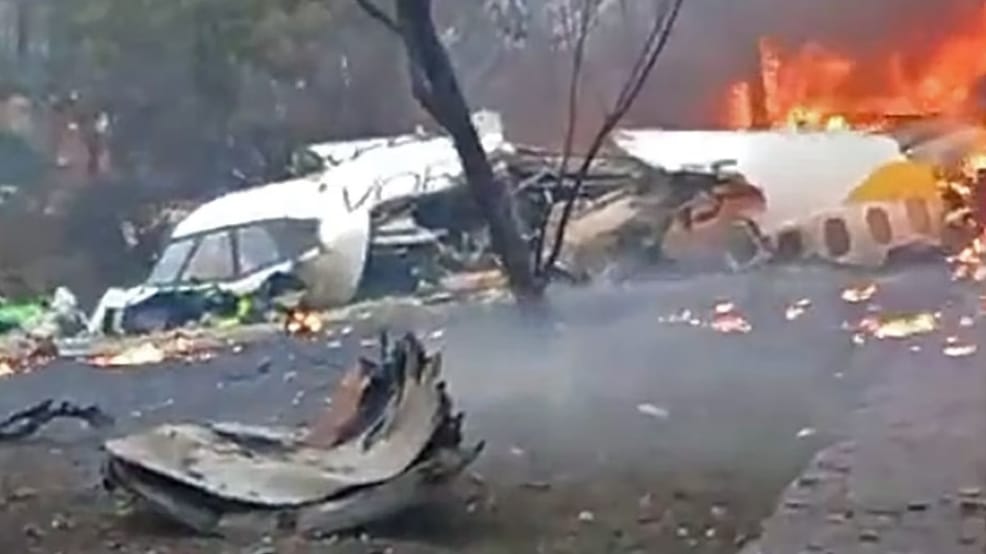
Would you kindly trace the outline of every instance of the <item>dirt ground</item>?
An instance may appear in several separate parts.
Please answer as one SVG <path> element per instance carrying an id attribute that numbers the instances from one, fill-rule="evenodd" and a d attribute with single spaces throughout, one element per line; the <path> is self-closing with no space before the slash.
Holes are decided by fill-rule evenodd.
<path id="1" fill-rule="evenodd" d="M 0 446 L 0 536 L 10 552 L 66 553 L 181 553 L 346 552 L 470 553 L 545 552 L 733 553 L 757 537 L 781 494 L 820 449 L 845 441 L 861 429 L 856 416 L 911 351 L 907 345 L 861 349 L 853 345 L 843 323 L 866 312 L 866 306 L 850 306 L 838 299 L 842 289 L 860 277 L 826 270 L 725 276 L 560 294 L 551 321 L 521 322 L 506 308 L 479 306 L 453 309 L 438 321 L 423 319 L 411 326 L 444 346 L 446 375 L 454 398 L 467 415 L 467 438 L 487 440 L 487 450 L 444 500 L 348 535 L 311 542 L 292 537 L 195 538 L 152 517 L 124 513 L 99 486 L 100 441 L 166 421 L 206 419 L 285 424 L 299 423 L 318 410 L 333 379 L 358 355 L 371 351 L 380 320 L 361 316 L 332 325 L 329 336 L 309 342 L 279 336 L 199 364 L 173 363 L 109 372 L 66 361 L 4 381 L 0 387 L 0 413 L 8 413 L 50 396 L 96 404 L 117 418 L 116 427 L 107 431 L 88 430 L 71 422 L 54 424 L 32 439 Z M 963 305 L 939 268 L 881 278 L 879 302 L 905 310 Z M 748 335 L 723 335 L 667 317 L 687 309 L 702 318 L 721 300 L 732 300 L 754 326 Z M 785 307 L 802 298 L 812 299 L 812 306 L 797 322 L 784 318 Z M 950 362 L 928 355 L 927 367 Z"/>
<path id="2" fill-rule="evenodd" d="M 415 552 L 428 553 L 455 552 L 733 552 L 755 532 L 760 518 L 769 511 L 772 496 L 765 490 L 759 502 L 752 501 L 743 484 L 729 481 L 728 477 L 702 474 L 654 481 L 636 475 L 613 475 L 575 483 L 504 484 L 476 473 L 463 479 L 449 500 L 423 507 L 376 527 L 349 536 L 311 542 L 293 537 L 196 539 L 145 514 L 119 515 L 91 477 L 48 445 L 30 445 L 5 454 L 0 462 L 5 469 L 3 514 L 0 531 L 10 552 L 69 553 L 151 553 L 324 552 L 328 543 L 343 552 Z M 91 484 L 80 488 L 79 481 Z"/>

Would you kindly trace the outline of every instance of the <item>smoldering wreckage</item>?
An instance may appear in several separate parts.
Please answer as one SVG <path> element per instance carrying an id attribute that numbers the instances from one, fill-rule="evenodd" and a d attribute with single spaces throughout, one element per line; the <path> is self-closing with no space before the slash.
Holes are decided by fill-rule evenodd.
<path id="1" fill-rule="evenodd" d="M 907 250 L 964 258 L 970 255 L 984 206 L 977 154 L 986 137 L 979 127 L 925 120 L 867 132 L 848 130 L 679 131 L 622 129 L 613 135 L 608 153 L 592 162 L 566 234 L 558 271 L 575 282 L 628 277 L 663 263 L 688 270 L 742 271 L 764 264 L 815 260 L 876 269 Z M 177 224 L 149 277 L 138 287 L 109 289 L 89 318 L 81 316 L 69 292 L 63 290 L 22 332 L 53 338 L 46 356 L 77 355 L 80 342 L 108 335 L 152 333 L 194 325 L 232 325 L 310 310 L 323 310 L 385 295 L 414 295 L 436 299 L 505 287 L 463 180 L 462 169 L 450 138 L 415 133 L 402 136 L 312 145 L 296 155 L 292 179 L 230 194 L 202 205 Z M 339 382 L 326 412 L 305 429 L 281 429 L 225 423 L 167 425 L 107 442 L 104 478 L 107 488 L 195 531 L 213 534 L 290 528 L 304 533 L 329 534 L 357 527 L 434 496 L 479 455 L 483 444 L 465 445 L 461 414 L 456 414 L 440 374 L 441 354 L 428 354 L 412 334 L 389 346 L 384 338 L 379 361 L 363 360 Z M 560 173 L 561 155 L 508 143 L 494 113 L 475 115 L 483 145 L 519 203 L 521 223 L 529 236 L 552 207 L 565 200 L 574 176 Z"/>
<path id="2" fill-rule="evenodd" d="M 627 275 L 660 264 L 688 270 L 740 270 L 767 262 L 819 259 L 838 264 L 873 268 L 882 266 L 898 252 L 923 249 L 951 252 L 967 233 L 955 226 L 953 210 L 978 201 L 955 197 L 948 183 L 976 181 L 968 166 L 986 140 L 980 127 L 944 121 L 919 121 L 873 132 L 809 130 L 711 131 L 619 130 L 612 137 L 609 153 L 594 160 L 578 196 L 575 216 L 566 232 L 558 272 L 577 282 Z M 43 325 L 39 334 L 91 336 L 142 334 L 206 323 L 223 325 L 263 320 L 279 308 L 331 309 L 359 300 L 391 295 L 446 296 L 505 286 L 479 216 L 464 185 L 462 168 L 450 138 L 419 132 L 401 136 L 312 145 L 296 154 L 291 179 L 225 195 L 196 208 L 175 226 L 148 278 L 137 287 L 108 289 L 90 316 L 80 315 L 68 290 L 58 291 L 51 309 L 60 325 Z M 496 113 L 480 112 L 475 117 L 484 148 L 518 201 L 520 225 L 532 244 L 540 220 L 570 194 L 574 173 L 559 175 L 560 155 L 507 142 Z"/>

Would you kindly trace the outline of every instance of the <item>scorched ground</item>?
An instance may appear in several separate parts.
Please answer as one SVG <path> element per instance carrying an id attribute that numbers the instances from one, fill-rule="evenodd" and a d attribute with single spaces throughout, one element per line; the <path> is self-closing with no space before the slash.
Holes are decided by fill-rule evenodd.
<path id="1" fill-rule="evenodd" d="M 489 442 L 473 473 L 456 484 L 456 498 L 336 540 L 341 552 L 735 552 L 755 538 L 782 490 L 821 448 L 856 443 L 845 504 L 827 506 L 832 497 L 799 499 L 810 513 L 867 513 L 871 502 L 887 510 L 973 490 L 986 484 L 982 444 L 960 439 L 984 431 L 986 405 L 982 353 L 953 358 L 944 354 L 950 335 L 981 345 L 979 298 L 972 288 L 951 281 L 946 267 L 936 264 L 887 273 L 876 279 L 871 296 L 853 304 L 845 290 L 868 290 L 871 279 L 823 268 L 779 269 L 747 274 L 556 293 L 552 325 L 523 323 L 507 308 L 464 306 L 416 320 L 435 347 L 444 344 L 446 374 L 458 403 L 468 413 L 469 433 Z M 122 518 L 99 486 L 100 441 L 163 422 L 217 420 L 293 424 L 317 414 L 332 383 L 362 348 L 371 348 L 379 322 L 371 318 L 337 324 L 335 333 L 354 327 L 340 342 L 279 337 L 203 362 L 139 366 L 110 371 L 63 363 L 6 380 L 0 396 L 0 411 L 8 413 L 46 397 L 64 397 L 98 405 L 118 419 L 115 429 L 96 432 L 69 423 L 54 425 L 29 440 L 0 445 L 3 472 L 0 535 L 13 552 L 322 552 L 327 545 L 281 536 L 255 542 L 195 538 L 152 519 Z M 934 327 L 896 339 L 854 341 L 853 323 L 875 313 L 918 313 L 939 311 Z M 939 511 L 928 503 L 929 535 L 957 548 L 983 547 L 959 512 Z M 812 542 L 826 519 L 788 528 L 771 520 L 763 545 Z M 843 535 L 853 545 L 891 544 L 905 528 L 890 522 L 874 530 L 862 524 Z M 716 322 L 726 306 L 749 324 L 726 332 Z M 944 442 L 932 440 L 928 429 L 950 429 Z M 914 462 L 899 463 L 902 440 Z M 937 454 L 949 447 L 948 464 Z"/>

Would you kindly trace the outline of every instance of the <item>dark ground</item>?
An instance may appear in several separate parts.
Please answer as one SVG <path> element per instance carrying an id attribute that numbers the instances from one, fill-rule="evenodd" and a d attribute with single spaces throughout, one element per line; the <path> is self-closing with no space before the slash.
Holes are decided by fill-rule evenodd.
<path id="1" fill-rule="evenodd" d="M 861 437 L 878 446 L 881 428 L 862 423 L 902 408 L 884 392 L 897 382 L 897 368 L 910 368 L 902 385 L 927 419 L 950 411 L 933 409 L 969 384 L 951 380 L 984 373 L 983 356 L 952 360 L 940 354 L 946 332 L 908 341 L 854 346 L 842 322 L 858 320 L 867 309 L 840 301 L 841 289 L 862 279 L 826 269 L 801 269 L 561 292 L 551 302 L 556 312 L 551 323 L 522 322 L 505 306 L 457 307 L 436 318 L 417 318 L 421 331 L 446 330 L 432 342 L 446 344 L 445 370 L 455 399 L 466 410 L 470 436 L 488 440 L 487 450 L 447 503 L 419 510 L 333 544 L 310 544 L 291 539 L 221 541 L 193 538 L 144 518 L 120 518 L 98 483 L 99 440 L 164 421 L 212 419 L 295 424 L 318 410 L 333 380 L 377 330 L 373 318 L 338 324 L 333 338 L 309 343 L 279 336 L 200 365 L 169 364 L 110 372 L 65 362 L 0 382 L 0 414 L 52 397 L 97 404 L 119 420 L 107 435 L 69 423 L 53 425 L 33 439 L 0 446 L 0 551 L 57 553 L 370 552 L 662 552 L 732 553 L 760 532 L 760 522 L 773 511 L 779 494 L 821 448 Z M 967 285 L 950 285 L 942 265 L 880 276 L 881 289 L 874 301 L 885 308 L 946 311 L 942 321 L 953 327 L 959 315 L 976 315 L 977 296 Z M 723 335 L 707 328 L 667 322 L 667 317 L 686 308 L 707 319 L 717 300 L 732 300 L 754 326 L 749 335 Z M 803 297 L 814 303 L 800 319 L 787 321 L 784 308 Z M 922 393 L 921 373 L 946 384 L 929 396 Z M 350 324 L 356 328 L 337 349 L 332 344 Z M 908 347 L 923 344 L 919 357 Z"/>

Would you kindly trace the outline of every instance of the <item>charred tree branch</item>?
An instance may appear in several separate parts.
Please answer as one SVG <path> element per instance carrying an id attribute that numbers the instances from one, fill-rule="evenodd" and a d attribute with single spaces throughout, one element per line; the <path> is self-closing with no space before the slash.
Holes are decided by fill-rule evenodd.
<path id="1" fill-rule="evenodd" d="M 568 92 L 567 121 L 565 136 L 563 146 L 562 159 L 559 166 L 559 179 L 563 179 L 568 172 L 568 167 L 572 153 L 577 126 L 580 84 L 583 66 L 585 50 L 593 17 L 601 0 L 584 0 L 581 9 L 577 26 L 572 26 L 569 31 L 575 34 L 575 41 L 573 55 L 573 62 Z M 539 275 L 543 275 L 553 263 L 546 267 L 542 266 L 545 242 L 551 213 L 550 203 L 538 224 L 534 254 L 535 258 L 534 266 Z"/>
<path id="2" fill-rule="evenodd" d="M 382 9 L 373 2 L 373 0 L 356 0 L 357 3 L 368 16 L 376 20 L 394 33 L 400 34 L 400 31 L 395 21 Z"/>
<path id="3" fill-rule="evenodd" d="M 548 271 L 556 265 L 563 246 L 566 230 L 582 187 L 595 159 L 606 143 L 610 135 L 632 106 L 642 90 L 667 44 L 684 0 L 666 0 L 656 14 L 646 40 L 620 93 L 611 111 L 606 115 L 602 124 L 594 137 L 583 161 L 574 179 L 557 227 L 550 255 L 539 271 L 544 272 Z"/>

